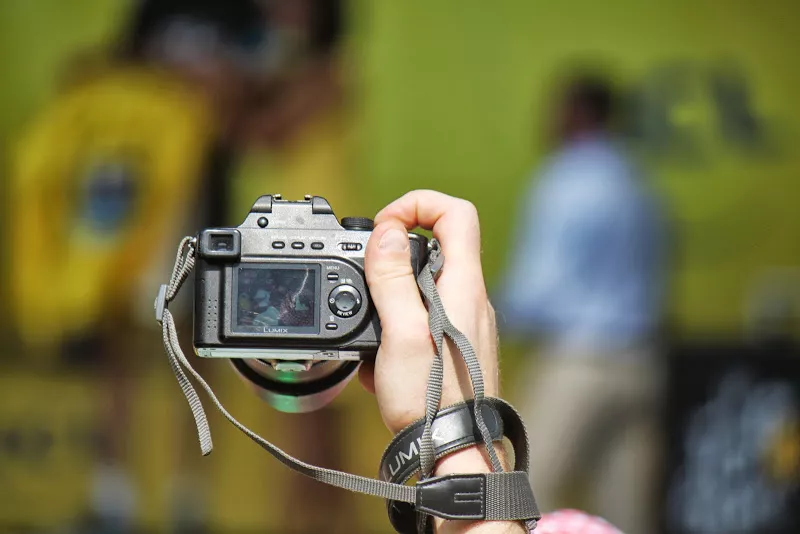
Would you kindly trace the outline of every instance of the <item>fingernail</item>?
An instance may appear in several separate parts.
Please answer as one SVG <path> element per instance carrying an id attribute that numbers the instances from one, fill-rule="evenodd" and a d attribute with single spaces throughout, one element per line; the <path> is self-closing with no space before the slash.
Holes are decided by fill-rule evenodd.
<path id="1" fill-rule="evenodd" d="M 379 243 L 379 248 L 388 251 L 405 251 L 409 249 L 409 243 L 407 234 L 396 229 L 391 229 L 383 235 Z"/>

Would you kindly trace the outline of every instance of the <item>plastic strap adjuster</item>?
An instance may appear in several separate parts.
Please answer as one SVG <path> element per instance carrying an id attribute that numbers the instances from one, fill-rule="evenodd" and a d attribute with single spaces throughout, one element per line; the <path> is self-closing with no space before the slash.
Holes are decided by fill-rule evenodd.
<path id="1" fill-rule="evenodd" d="M 156 299 L 154 303 L 155 313 L 156 320 L 162 324 L 164 312 L 167 307 L 167 298 L 168 284 L 162 284 L 159 289 Z"/>

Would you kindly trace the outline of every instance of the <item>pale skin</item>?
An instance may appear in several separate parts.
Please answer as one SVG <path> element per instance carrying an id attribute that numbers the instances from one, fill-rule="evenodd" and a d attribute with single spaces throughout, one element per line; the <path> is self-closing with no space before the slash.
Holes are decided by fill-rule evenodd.
<path id="1" fill-rule="evenodd" d="M 419 292 L 411 266 L 407 231 L 419 227 L 431 230 L 440 243 L 445 257 L 444 269 L 436 285 L 451 322 L 465 334 L 476 350 L 483 370 L 486 396 L 499 396 L 497 336 L 494 311 L 488 300 L 481 264 L 480 228 L 477 210 L 470 202 L 433 191 L 413 191 L 390 204 L 375 216 L 375 228 L 366 248 L 365 269 L 371 295 L 381 320 L 382 331 L 381 344 L 374 366 L 362 366 L 360 376 L 362 384 L 375 395 L 382 418 L 389 430 L 396 433 L 425 414 L 424 402 L 429 370 L 434 357 L 434 345 L 429 332 L 427 311 Z M 447 406 L 472 397 L 470 383 L 461 357 L 446 346 L 444 356 L 445 370 L 441 406 Z M 527 531 L 521 523 L 449 521 L 436 520 L 436 532 L 442 534 L 522 534 Z M 436 464 L 435 474 L 490 472 L 487 454 L 476 447 L 445 457 Z"/>

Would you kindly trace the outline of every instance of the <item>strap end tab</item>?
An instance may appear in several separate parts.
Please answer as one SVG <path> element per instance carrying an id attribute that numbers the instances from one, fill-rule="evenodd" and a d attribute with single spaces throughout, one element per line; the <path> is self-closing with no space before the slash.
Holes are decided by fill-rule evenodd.
<path id="1" fill-rule="evenodd" d="M 481 474 L 457 474 L 430 478 L 417 483 L 416 511 L 451 520 L 522 521 L 535 521 L 541 518 L 526 472 L 508 472 Z"/>
<path id="2" fill-rule="evenodd" d="M 167 297 L 168 284 L 162 284 L 159 288 L 158 294 L 154 303 L 155 312 L 155 316 L 158 323 L 162 323 L 163 319 L 164 311 L 167 306 L 167 302 L 166 295 Z"/>
<path id="3" fill-rule="evenodd" d="M 480 474 L 457 474 L 426 479 L 417 483 L 417 490 L 416 511 L 430 514 L 441 518 L 453 520 L 482 520 L 485 516 L 485 476 Z"/>

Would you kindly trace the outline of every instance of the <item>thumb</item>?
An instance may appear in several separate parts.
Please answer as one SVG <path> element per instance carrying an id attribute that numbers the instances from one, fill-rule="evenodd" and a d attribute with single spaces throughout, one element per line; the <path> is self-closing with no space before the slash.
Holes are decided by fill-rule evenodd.
<path id="1" fill-rule="evenodd" d="M 409 238 L 405 227 L 399 221 L 391 220 L 380 224 L 373 231 L 365 252 L 365 267 L 366 277 L 372 299 L 381 321 L 382 333 L 381 343 L 426 342 L 428 337 L 427 314 L 418 289 L 411 263 Z"/>

